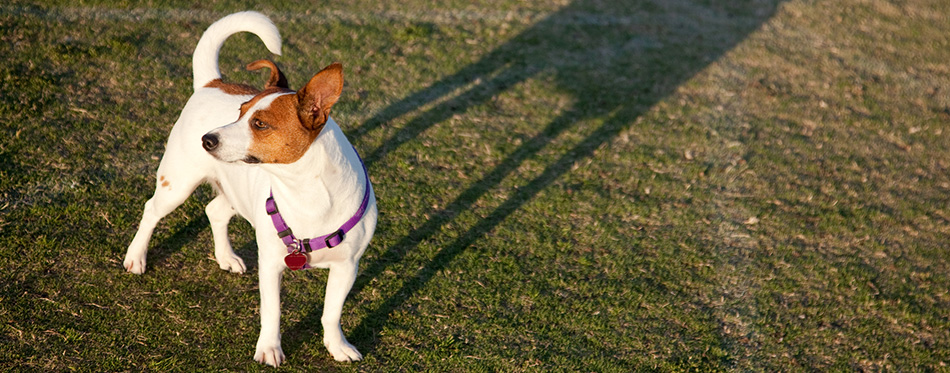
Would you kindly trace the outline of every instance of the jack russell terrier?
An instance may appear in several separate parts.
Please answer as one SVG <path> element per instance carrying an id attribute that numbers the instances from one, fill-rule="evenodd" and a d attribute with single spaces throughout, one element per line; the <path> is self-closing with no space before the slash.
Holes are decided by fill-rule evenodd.
<path id="1" fill-rule="evenodd" d="M 226 16 L 209 27 L 198 42 L 193 58 L 194 92 L 171 131 L 158 171 L 154 195 L 145 205 L 141 222 L 125 256 L 124 266 L 130 273 L 144 273 L 149 240 L 158 221 L 176 208 L 203 182 L 210 183 L 218 194 L 205 208 L 213 236 L 215 258 L 221 269 L 242 274 L 246 269 L 243 260 L 234 253 L 227 232 L 228 222 L 236 213 L 248 220 L 255 229 L 259 256 L 261 332 L 253 359 L 276 367 L 285 360 L 280 337 L 280 284 L 284 268 L 296 269 L 316 267 L 329 269 L 323 313 L 324 344 L 336 361 L 355 361 L 363 357 L 344 337 L 340 324 L 343 303 L 355 280 L 359 260 L 374 234 L 378 213 L 374 194 L 364 164 L 337 124 L 329 115 L 343 88 L 342 66 L 337 62 L 317 73 L 300 91 L 290 90 L 283 75 L 271 61 L 261 60 L 248 65 L 249 70 L 270 68 L 270 79 L 263 91 L 245 85 L 222 82 L 217 59 L 221 46 L 230 35 L 244 31 L 256 34 L 271 52 L 280 55 L 281 41 L 277 28 L 266 16 L 255 12 L 243 12 Z"/>

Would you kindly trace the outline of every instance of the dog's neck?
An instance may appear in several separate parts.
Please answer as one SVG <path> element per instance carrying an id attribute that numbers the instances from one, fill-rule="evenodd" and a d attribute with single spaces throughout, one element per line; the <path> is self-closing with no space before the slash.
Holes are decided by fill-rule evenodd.
<path id="1" fill-rule="evenodd" d="M 294 226 L 295 221 L 309 221 L 341 218 L 346 219 L 346 211 L 342 214 L 335 210 L 351 211 L 357 207 L 364 191 L 360 177 L 363 173 L 361 163 L 346 155 L 354 152 L 346 140 L 340 128 L 332 119 L 328 119 L 327 123 L 305 154 L 296 162 L 289 164 L 268 164 L 262 166 L 270 175 L 272 193 L 280 209 L 294 230 L 306 228 Z"/>

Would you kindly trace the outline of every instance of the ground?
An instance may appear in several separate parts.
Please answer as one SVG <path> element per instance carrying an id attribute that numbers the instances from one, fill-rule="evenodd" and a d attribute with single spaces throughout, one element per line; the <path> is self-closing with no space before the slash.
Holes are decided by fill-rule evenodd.
<path id="1" fill-rule="evenodd" d="M 262 57 L 276 60 L 295 89 L 330 62 L 343 62 L 347 86 L 332 115 L 366 159 L 379 201 L 380 222 L 342 316 L 344 332 L 366 358 L 358 363 L 335 363 L 322 346 L 320 318 L 326 273 L 319 270 L 284 274 L 283 323 L 284 370 L 697 371 L 942 370 L 950 360 L 950 253 L 943 249 L 950 233 L 950 213 L 945 207 L 950 186 L 950 93 L 950 3 L 939 1 L 645 1 L 611 2 L 577 0 L 448 2 L 347 0 L 329 3 L 278 1 L 251 8 L 271 16 L 283 34 L 284 54 L 272 57 L 254 36 L 237 35 L 222 50 L 221 66 L 227 80 L 262 86 L 267 76 L 242 71 L 244 64 Z M 215 19 L 249 7 L 238 1 L 190 2 L 58 1 L 38 3 L 16 0 L 0 6 L 0 189 L 0 367 L 33 370 L 264 370 L 251 359 L 258 333 L 256 251 L 251 227 L 237 217 L 230 236 L 250 270 L 242 276 L 217 269 L 203 207 L 214 193 L 206 186 L 158 226 L 144 276 L 125 274 L 121 261 L 154 183 L 167 134 L 191 90 L 190 56 L 201 33 Z"/>

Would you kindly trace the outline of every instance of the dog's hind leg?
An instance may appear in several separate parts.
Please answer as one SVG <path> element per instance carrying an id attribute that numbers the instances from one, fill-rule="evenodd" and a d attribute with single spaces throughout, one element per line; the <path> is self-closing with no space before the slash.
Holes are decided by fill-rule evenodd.
<path id="1" fill-rule="evenodd" d="M 193 168 L 185 172 L 171 173 L 168 164 L 183 165 L 189 164 L 180 159 L 170 160 L 167 152 L 158 169 L 155 193 L 145 204 L 141 220 L 137 231 L 127 251 L 124 261 L 124 267 L 130 272 L 141 275 L 145 270 L 147 249 L 152 234 L 159 220 L 171 212 L 185 201 L 202 181 L 203 177 L 195 173 Z M 183 170 L 186 167 L 178 167 Z"/>
<path id="2" fill-rule="evenodd" d="M 236 213 L 233 207 L 227 199 L 225 195 L 219 194 L 206 206 L 205 210 L 209 220 L 214 240 L 215 258 L 222 270 L 226 270 L 236 273 L 245 273 L 246 267 L 242 259 L 234 253 L 228 235 L 228 225 L 230 220 Z"/>

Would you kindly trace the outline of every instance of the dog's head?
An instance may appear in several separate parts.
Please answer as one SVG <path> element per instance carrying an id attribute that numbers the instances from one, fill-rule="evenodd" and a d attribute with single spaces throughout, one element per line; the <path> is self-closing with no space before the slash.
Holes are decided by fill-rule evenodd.
<path id="1" fill-rule="evenodd" d="M 240 115 L 237 121 L 209 132 L 202 137 L 202 147 L 217 159 L 228 162 L 265 163 L 293 163 L 303 155 L 319 134 L 327 122 L 331 108 L 340 97 L 343 85 L 342 65 L 338 63 L 331 64 L 312 77 L 305 87 L 296 92 L 289 89 L 283 76 L 274 64 L 268 61 L 258 61 L 248 66 L 249 70 L 264 67 L 272 68 L 271 78 L 265 89 L 240 106 Z"/>

